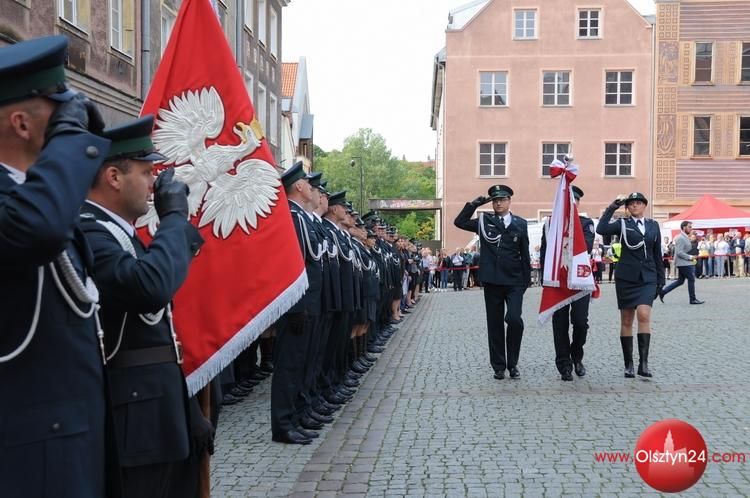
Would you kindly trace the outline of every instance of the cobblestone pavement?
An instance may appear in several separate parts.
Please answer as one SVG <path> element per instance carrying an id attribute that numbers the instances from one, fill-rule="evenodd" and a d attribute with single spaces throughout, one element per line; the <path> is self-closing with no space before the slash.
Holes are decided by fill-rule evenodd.
<path id="1" fill-rule="evenodd" d="M 496 381 L 489 366 L 482 292 L 478 290 L 426 294 L 415 312 L 404 322 L 373 369 L 365 377 L 357 395 L 309 447 L 271 443 L 269 381 L 264 382 L 243 402 L 223 410 L 212 471 L 213 497 L 290 496 L 639 496 L 655 494 L 639 477 L 632 463 L 595 463 L 593 451 L 633 451 L 638 436 L 650 423 L 667 418 L 681 418 L 700 430 L 710 451 L 742 451 L 750 458 L 750 360 L 750 328 L 747 314 L 750 279 L 698 280 L 698 297 L 707 301 L 703 306 L 689 306 L 686 286 L 677 289 L 654 307 L 650 363 L 654 380 L 624 379 L 618 335 L 618 321 L 613 285 L 603 284 L 602 298 L 591 305 L 589 337 L 584 360 L 589 374 L 572 382 L 561 382 L 555 368 L 551 326 L 537 327 L 536 317 L 541 291 L 537 287 L 526 292 L 524 308 L 526 327 L 520 358 L 521 379 Z M 685 496 L 750 496 L 750 464 L 746 463 L 709 464 L 703 477 Z"/>

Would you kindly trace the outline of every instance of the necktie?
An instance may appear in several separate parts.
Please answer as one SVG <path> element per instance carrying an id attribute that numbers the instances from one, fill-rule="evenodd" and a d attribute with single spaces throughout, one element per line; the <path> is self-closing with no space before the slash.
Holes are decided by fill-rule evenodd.
<path id="1" fill-rule="evenodd" d="M 640 230 L 642 234 L 645 234 L 645 230 L 642 219 L 638 219 L 637 222 L 637 226 L 639 230 Z"/>

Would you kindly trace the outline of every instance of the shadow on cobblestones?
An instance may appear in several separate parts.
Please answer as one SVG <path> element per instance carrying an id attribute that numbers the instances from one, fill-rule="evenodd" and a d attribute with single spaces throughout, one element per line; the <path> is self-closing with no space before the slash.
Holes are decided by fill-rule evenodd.
<path id="1" fill-rule="evenodd" d="M 711 451 L 750 451 L 748 380 L 750 337 L 746 315 L 749 280 L 699 281 L 698 295 L 708 303 L 691 307 L 682 288 L 669 295 L 666 304 L 655 303 L 650 364 L 655 376 L 652 381 L 624 379 L 617 335 L 619 322 L 612 285 L 603 285 L 602 298 L 592 304 L 585 363 L 589 373 L 571 383 L 560 382 L 555 366 L 550 324 L 538 328 L 535 321 L 541 289 L 527 291 L 523 310 L 526 327 L 519 364 L 522 379 L 494 381 L 488 359 L 482 294 L 477 290 L 427 295 L 390 342 L 385 353 L 365 379 L 355 399 L 341 411 L 333 425 L 308 447 L 287 446 L 270 442 L 270 382 L 264 382 L 242 403 L 227 408 L 222 414 L 212 471 L 213 497 L 290 496 L 643 496 L 651 493 L 631 464 L 595 463 L 594 451 L 632 451 L 639 434 L 651 423 L 666 418 L 680 418 L 698 427 Z M 750 489 L 750 463 L 709 464 L 703 478 L 685 496 L 747 496 Z"/>

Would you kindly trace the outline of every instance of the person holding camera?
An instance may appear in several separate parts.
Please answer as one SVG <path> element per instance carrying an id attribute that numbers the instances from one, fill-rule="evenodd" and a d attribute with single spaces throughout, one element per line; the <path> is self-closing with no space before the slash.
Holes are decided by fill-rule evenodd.
<path id="1" fill-rule="evenodd" d="M 665 283 L 664 267 L 662 262 L 661 237 L 659 226 L 655 220 L 645 218 L 644 214 L 648 201 L 642 193 L 634 192 L 625 197 L 619 196 L 605 211 L 599 221 L 596 232 L 605 236 L 619 235 L 622 246 L 615 273 L 616 292 L 621 321 L 620 330 L 620 338 L 625 367 L 623 376 L 634 379 L 632 327 L 636 317 L 638 324 L 638 340 L 639 360 L 638 375 L 644 377 L 652 377 L 648 364 L 651 333 L 650 316 L 654 299 L 660 295 Z M 614 213 L 624 205 L 629 215 L 618 220 L 611 220 Z"/>
<path id="2" fill-rule="evenodd" d="M 521 377 L 517 366 L 524 327 L 522 316 L 523 295 L 531 283 L 531 270 L 527 221 L 510 213 L 510 207 L 513 190 L 505 185 L 493 185 L 488 191 L 488 197 L 480 196 L 465 205 L 454 221 L 456 227 L 479 234 L 481 246 L 478 279 L 483 284 L 487 323 L 490 361 L 496 380 L 504 379 L 506 367 L 513 380 Z M 480 212 L 478 218 L 471 218 L 477 207 L 492 201 L 493 213 Z M 505 325 L 507 323 L 507 349 Z"/>

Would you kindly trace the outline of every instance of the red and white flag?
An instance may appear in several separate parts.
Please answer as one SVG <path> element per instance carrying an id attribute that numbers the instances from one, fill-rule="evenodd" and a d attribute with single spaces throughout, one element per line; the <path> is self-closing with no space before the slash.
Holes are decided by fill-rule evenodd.
<path id="1" fill-rule="evenodd" d="M 153 140 L 156 148 L 169 159 L 157 168 L 175 166 L 175 177 L 189 185 L 190 218 L 206 241 L 199 254 L 193 261 L 186 281 L 174 299 L 174 319 L 176 331 L 184 350 L 183 368 L 191 395 L 203 387 L 302 296 L 307 286 L 305 269 L 279 173 L 230 48 L 209 0 L 184 0 L 142 111 L 142 115 L 157 115 Z M 144 239 L 148 241 L 159 222 L 153 208 L 135 223 Z"/>
<path id="2" fill-rule="evenodd" d="M 578 166 L 556 160 L 550 164 L 550 173 L 552 177 L 561 177 L 555 198 L 552 213 L 546 233 L 546 245 L 543 281 L 543 288 L 538 319 L 539 324 L 545 324 L 555 311 L 593 292 L 596 288 L 583 231 L 570 185 L 578 173 Z"/>

